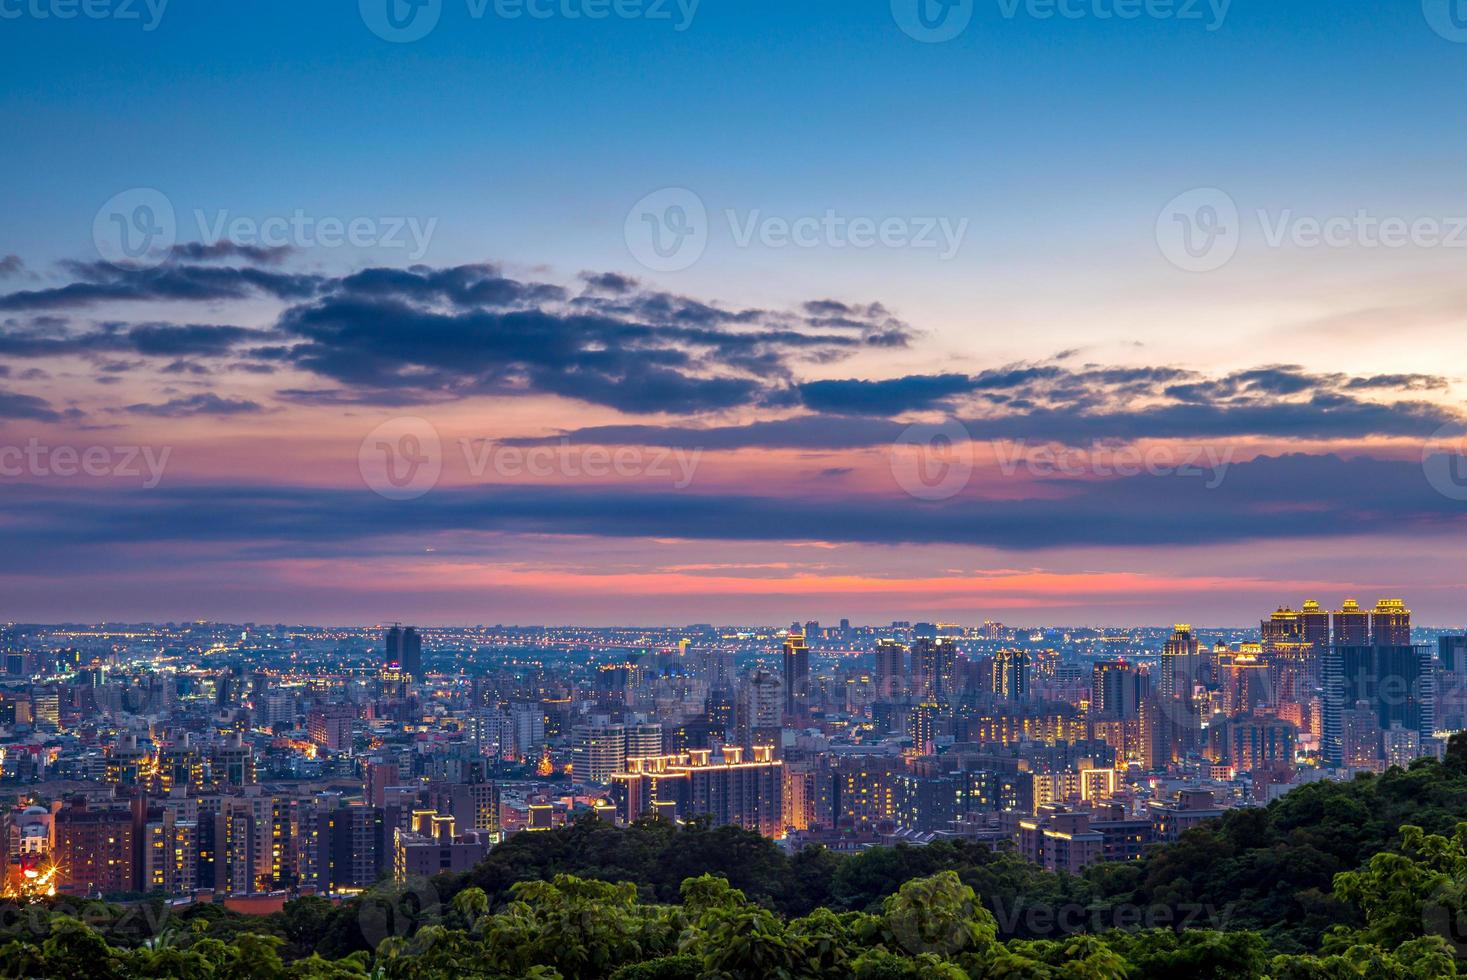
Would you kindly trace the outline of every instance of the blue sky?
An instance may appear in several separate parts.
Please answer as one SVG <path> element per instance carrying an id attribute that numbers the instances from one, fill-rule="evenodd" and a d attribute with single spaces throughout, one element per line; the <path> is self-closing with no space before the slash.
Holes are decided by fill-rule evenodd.
<path id="1" fill-rule="evenodd" d="M 56 17 L 72 0 L 0 0 L 0 214 L 0 446 L 140 444 L 171 452 L 165 496 L 136 498 L 105 479 L 47 503 L 50 473 L 0 474 L 33 543 L 88 516 L 159 507 L 152 548 L 96 525 L 97 551 L 56 551 L 41 574 L 15 578 L 0 616 L 43 617 L 56 586 L 86 572 L 97 615 L 324 619 L 370 616 L 387 569 L 404 619 L 654 620 L 705 603 L 695 618 L 875 615 L 1238 622 L 1301 591 L 1413 591 L 1436 621 L 1467 620 L 1457 588 L 1421 570 L 1461 565 L 1455 506 L 1422 479 L 1420 441 L 1462 414 L 1457 364 L 1467 355 L 1462 247 L 1300 244 L 1310 222 L 1363 216 L 1467 231 L 1466 27 L 1453 28 L 1446 0 L 1268 0 L 1119 2 L 1172 14 L 1119 19 L 1116 0 L 970 0 L 973 21 L 953 40 L 923 44 L 898 26 L 909 0 L 701 0 L 688 23 L 672 0 L 666 19 L 566 17 L 599 0 L 555 0 L 548 18 L 472 17 L 468 0 L 444 0 L 436 29 L 410 44 L 374 35 L 357 3 L 169 0 L 152 30 L 145 0 L 90 0 L 138 17 Z M 394 521 L 358 471 L 363 436 L 404 417 L 428 419 L 451 455 L 459 439 L 550 441 L 706 451 L 687 509 L 670 507 L 643 470 L 618 483 L 555 474 L 533 514 L 534 479 L 444 467 L 451 488 L 410 513 L 432 545 L 381 535 Z M 156 270 L 97 265 L 105 201 L 140 189 L 160 191 L 179 219 L 178 244 L 200 239 L 199 220 L 310 218 L 426 227 L 422 251 L 292 240 L 285 249 L 169 253 Z M 1226 454 L 1234 473 L 1222 493 L 1194 496 L 1090 462 L 1082 480 L 998 466 L 1010 440 Z M 934 519 L 875 518 L 872 500 L 913 504 L 882 442 L 947 415 L 974 433 L 973 482 Z M 738 243 L 743 221 L 792 223 L 824 215 L 961 230 L 951 249 Z M 706 252 L 678 268 L 645 268 L 627 231 L 639 200 L 669 188 L 690 191 L 709 216 Z M 1222 193 L 1237 248 L 1204 274 L 1184 268 L 1163 238 L 1179 195 Z M 209 501 L 266 486 L 239 540 L 216 537 Z M 1419 536 L 1410 560 L 1351 563 L 1404 528 Z M 810 498 L 829 503 L 817 542 L 798 540 Z M 1285 539 L 1290 557 L 1257 567 L 1257 538 Z M 623 517 L 671 510 L 665 541 Z M 1357 496 L 1313 493 L 1321 473 L 1359 487 Z M 464 581 L 510 603 L 491 616 Z M 736 541 L 706 513 L 738 511 Z M 422 263 L 413 277 L 352 273 Z M 355 514 L 355 536 L 330 525 L 334 512 Z M 577 616 L 590 580 L 608 592 Z M 1270 245 L 1275 222 L 1296 237 Z"/>

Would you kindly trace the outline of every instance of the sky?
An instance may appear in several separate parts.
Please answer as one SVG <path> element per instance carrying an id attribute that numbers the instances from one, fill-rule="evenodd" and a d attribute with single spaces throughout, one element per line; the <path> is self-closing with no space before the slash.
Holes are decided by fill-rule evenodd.
<path id="1" fill-rule="evenodd" d="M 0 0 L 0 554 L 0 620 L 659 624 L 923 620 L 1033 624 L 1248 624 L 1280 605 L 1403 596 L 1423 624 L 1467 624 L 1463 364 L 1467 349 L 1467 109 L 1467 3 L 1449 0 L 815 0 L 340 0 Z"/>

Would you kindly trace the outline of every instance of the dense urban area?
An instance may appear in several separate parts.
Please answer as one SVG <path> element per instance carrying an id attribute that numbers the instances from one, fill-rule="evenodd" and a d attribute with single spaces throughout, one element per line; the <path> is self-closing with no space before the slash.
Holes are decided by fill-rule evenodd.
<path id="1" fill-rule="evenodd" d="M 1256 629 L 1010 627 L 898 622 L 880 628 L 811 622 L 781 628 L 301 627 L 250 624 L 10 625 L 5 629 L 0 724 L 8 929 L 42 909 L 49 943 L 77 909 L 104 909 L 100 929 L 123 946 L 143 924 L 186 923 L 194 946 L 228 923 L 228 956 L 242 956 L 239 937 L 274 933 L 261 955 L 298 974 L 306 962 L 349 971 L 422 940 L 424 922 L 446 918 L 473 940 L 472 919 L 583 906 L 637 920 L 612 931 L 672 929 L 659 966 L 655 941 L 601 964 L 568 968 L 560 944 L 487 975 L 605 975 L 634 967 L 661 976 L 745 975 L 704 961 L 727 952 L 696 909 L 769 917 L 787 932 L 831 909 L 921 919 L 878 946 L 916 976 L 939 976 L 987 942 L 1109 935 L 1109 946 L 1049 954 L 1057 963 L 1173 955 L 1273 956 L 1315 961 L 1326 925 L 1342 929 L 1382 896 L 1313 869 L 1313 893 L 1286 890 L 1290 869 L 1258 888 L 1182 882 L 1165 889 L 1144 880 L 1219 833 L 1202 878 L 1241 848 L 1300 846 L 1274 826 L 1294 806 L 1315 813 L 1309 834 L 1342 836 L 1336 871 L 1348 878 L 1368 859 L 1405 861 L 1400 826 L 1424 821 L 1407 806 L 1357 800 L 1402 780 L 1447 780 L 1467 800 L 1451 735 L 1467 727 L 1467 634 L 1414 627 L 1403 600 L 1274 610 Z M 1415 897 L 1421 955 L 1435 976 L 1454 959 Z M 1433 840 L 1467 866 L 1453 820 L 1440 819 Z M 91 925 L 75 925 L 114 956 L 156 955 L 157 930 L 134 950 L 108 948 Z M 10 963 L 49 954 L 18 933 Z M 1348 838 L 1371 818 L 1373 843 Z"/>

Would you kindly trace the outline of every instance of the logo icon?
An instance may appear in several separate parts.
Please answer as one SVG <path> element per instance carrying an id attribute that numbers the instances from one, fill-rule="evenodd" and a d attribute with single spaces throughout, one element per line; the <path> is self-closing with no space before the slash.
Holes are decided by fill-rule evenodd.
<path id="1" fill-rule="evenodd" d="M 391 43 L 410 43 L 423 39 L 436 28 L 442 13 L 442 0 L 359 0 L 359 9 L 363 21 L 374 34 Z"/>
<path id="2" fill-rule="evenodd" d="M 104 261 L 117 265 L 138 268 L 153 268 L 166 261 L 177 238 L 176 215 L 171 201 L 160 191 L 149 188 L 135 188 L 117 194 L 101 207 L 94 218 L 93 239 L 98 253 Z"/>
<path id="3" fill-rule="evenodd" d="M 1447 499 L 1457 501 L 1467 501 L 1467 425 L 1459 423 L 1448 423 L 1437 430 L 1422 448 L 1422 466 L 1427 480 L 1434 490 Z"/>
<path id="4" fill-rule="evenodd" d="M 625 239 L 634 259 L 653 272 L 674 272 L 686 270 L 698 262 L 707 248 L 709 237 L 709 221 L 706 206 L 697 194 L 685 188 L 666 188 L 647 195 L 633 207 L 627 217 L 624 229 Z"/>
<path id="5" fill-rule="evenodd" d="M 904 33 L 920 42 L 932 44 L 950 41 L 964 33 L 971 22 L 974 12 L 974 0 L 891 0 L 891 9 L 894 20 Z"/>
<path id="6" fill-rule="evenodd" d="M 892 446 L 889 461 L 893 476 L 904 491 L 916 499 L 927 501 L 939 501 L 953 498 L 966 488 L 972 477 L 974 466 L 974 455 L 970 434 L 964 425 L 954 418 L 941 423 L 918 423 L 907 428 Z"/>
<path id="7" fill-rule="evenodd" d="M 1428 23 L 1439 36 L 1456 43 L 1467 43 L 1467 0 L 1422 0 L 1423 12 Z"/>
<path id="8" fill-rule="evenodd" d="M 1179 269 L 1192 272 L 1208 272 L 1217 270 L 1228 264 L 1236 254 L 1241 240 L 1241 219 L 1236 203 L 1226 192 L 1216 188 L 1200 188 L 1182 194 L 1170 201 L 1162 211 L 1156 223 L 1156 240 L 1165 258 Z"/>
<path id="9" fill-rule="evenodd" d="M 421 498 L 435 488 L 441 476 L 443 464 L 442 442 L 436 430 L 425 418 L 401 417 L 386 422 L 374 429 L 363 441 L 359 449 L 359 470 L 365 483 L 372 491 L 388 500 L 405 501 Z"/>

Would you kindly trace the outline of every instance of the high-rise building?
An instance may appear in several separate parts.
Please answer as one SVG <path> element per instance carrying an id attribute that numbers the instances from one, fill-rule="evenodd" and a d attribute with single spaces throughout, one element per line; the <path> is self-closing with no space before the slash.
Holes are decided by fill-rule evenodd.
<path id="1" fill-rule="evenodd" d="M 805 634 L 791 632 L 786 637 L 783 648 L 783 668 L 782 677 L 784 686 L 786 715 L 793 718 L 802 716 L 808 708 L 810 691 L 810 673 L 809 652 Z"/>
<path id="2" fill-rule="evenodd" d="M 407 674 L 415 681 L 421 681 L 423 677 L 421 638 L 414 627 L 393 626 L 386 634 L 385 645 L 385 667 L 395 668 Z"/>
<path id="3" fill-rule="evenodd" d="M 1130 720 L 1138 718 L 1144 692 L 1143 677 L 1135 666 L 1124 661 L 1099 661 L 1093 666 L 1091 699 L 1089 712 L 1091 717 L 1099 719 Z"/>
<path id="4" fill-rule="evenodd" d="M 1231 717 L 1274 705 L 1273 673 L 1270 665 L 1264 658 L 1259 644 L 1242 644 L 1239 650 L 1221 654 L 1218 659 L 1217 673 L 1224 715 Z"/>
<path id="5" fill-rule="evenodd" d="M 785 701 L 782 682 L 778 676 L 767 670 L 759 669 L 749 676 L 741 686 L 736 721 L 740 744 L 746 748 L 778 738 L 778 734 L 783 727 Z"/>
<path id="6" fill-rule="evenodd" d="M 781 836 L 785 828 L 783 763 L 773 758 L 773 747 L 759 745 L 746 754 L 742 748 L 725 746 L 718 761 L 709 750 L 695 750 L 682 755 L 629 760 L 628 769 L 612 776 L 612 794 L 618 820 L 624 824 L 650 814 L 661 815 L 671 819 L 709 818 L 714 825 L 736 825 L 772 837 Z"/>
<path id="7" fill-rule="evenodd" d="M 1355 599 L 1345 599 L 1341 609 L 1333 613 L 1332 645 L 1337 646 L 1354 647 L 1367 645 L 1370 641 L 1370 631 L 1369 614 L 1361 608 Z"/>
<path id="8" fill-rule="evenodd" d="M 1171 700 L 1188 700 L 1192 698 L 1194 686 L 1201 680 L 1202 662 L 1198 640 L 1190 625 L 1179 624 L 1164 645 L 1161 660 L 1158 693 L 1161 697 Z"/>
<path id="9" fill-rule="evenodd" d="M 60 808 L 55 817 L 56 859 L 61 869 L 60 892 L 79 895 L 138 892 L 139 848 L 143 822 L 139 807 L 141 800 L 136 800 L 132 808 L 107 807 L 94 809 L 81 800 Z"/>
<path id="10" fill-rule="evenodd" d="M 953 683 L 956 665 L 956 646 L 950 637 L 920 636 L 915 639 L 912 649 L 913 667 L 917 681 L 917 693 L 922 699 L 945 700 L 953 694 Z"/>
<path id="11" fill-rule="evenodd" d="M 1331 640 L 1330 614 L 1323 610 L 1317 600 L 1310 599 L 1305 601 L 1299 616 L 1301 640 L 1311 645 L 1316 654 L 1322 653 L 1329 645 Z"/>
<path id="12" fill-rule="evenodd" d="M 906 661 L 907 650 L 905 645 L 894 639 L 881 638 L 877 641 L 875 653 L 875 680 L 878 698 L 889 700 L 899 696 L 905 691 L 907 674 Z"/>
<path id="13" fill-rule="evenodd" d="M 995 695 L 1004 701 L 1017 702 L 1027 700 L 1030 691 L 1031 669 L 1029 652 L 1019 649 L 999 650 L 993 659 L 993 669 L 992 688 Z"/>
<path id="14" fill-rule="evenodd" d="M 625 767 L 626 738 L 624 725 L 582 725 L 575 728 L 572 735 L 572 776 L 574 781 L 580 783 L 607 783 L 612 775 Z"/>
<path id="15" fill-rule="evenodd" d="M 1378 730 L 1389 729 L 1393 724 L 1418 733 L 1423 740 L 1432 737 L 1435 724 L 1435 688 L 1429 648 L 1406 645 L 1334 646 L 1324 658 L 1324 737 L 1322 749 L 1326 761 L 1335 765 L 1347 764 L 1343 715 L 1347 706 L 1361 705 L 1373 715 Z"/>
<path id="16" fill-rule="evenodd" d="M 1371 643 L 1376 646 L 1395 646 L 1402 647 L 1411 645 L 1411 632 L 1410 611 L 1406 609 L 1404 601 L 1400 599 L 1380 599 L 1371 614 Z"/>

